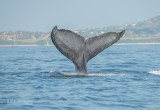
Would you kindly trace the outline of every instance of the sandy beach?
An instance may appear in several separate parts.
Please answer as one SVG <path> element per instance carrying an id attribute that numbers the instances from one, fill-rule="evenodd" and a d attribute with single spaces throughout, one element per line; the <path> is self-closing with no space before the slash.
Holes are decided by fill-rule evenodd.
<path id="1" fill-rule="evenodd" d="M 153 42 L 149 43 L 116 43 L 113 45 L 149 45 L 160 44 L 160 42 Z"/>

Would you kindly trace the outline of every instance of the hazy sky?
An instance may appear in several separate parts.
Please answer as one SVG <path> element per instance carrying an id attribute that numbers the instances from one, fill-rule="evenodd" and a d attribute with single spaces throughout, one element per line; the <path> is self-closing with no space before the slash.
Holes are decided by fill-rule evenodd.
<path id="1" fill-rule="evenodd" d="M 38 31 L 49 32 L 55 26 L 53 25 L 58 25 L 59 28 L 71 29 L 71 30 L 91 28 L 102 28 L 107 26 L 116 25 L 120 25 L 128 23 L 136 23 L 136 22 L 145 20 L 155 16 L 160 15 L 160 0 L 0 0 L 0 31 L 10 31 L 8 30 L 14 31 L 21 30 L 34 31 Z"/>

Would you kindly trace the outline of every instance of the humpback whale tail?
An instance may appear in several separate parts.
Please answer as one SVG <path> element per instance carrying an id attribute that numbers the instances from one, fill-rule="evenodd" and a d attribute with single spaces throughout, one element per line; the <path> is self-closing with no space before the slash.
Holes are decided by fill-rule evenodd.
<path id="1" fill-rule="evenodd" d="M 125 31 L 124 30 L 120 32 L 111 32 L 105 33 L 101 35 L 86 39 L 83 37 L 75 33 L 68 30 L 60 29 L 57 28 L 57 26 L 55 26 L 52 31 L 51 33 L 51 37 L 52 41 L 59 51 L 65 56 L 73 62 L 76 68 L 75 69 L 76 72 L 81 73 L 87 73 L 87 66 L 86 66 L 88 61 L 94 57 L 102 51 L 116 42 L 122 37 Z"/>

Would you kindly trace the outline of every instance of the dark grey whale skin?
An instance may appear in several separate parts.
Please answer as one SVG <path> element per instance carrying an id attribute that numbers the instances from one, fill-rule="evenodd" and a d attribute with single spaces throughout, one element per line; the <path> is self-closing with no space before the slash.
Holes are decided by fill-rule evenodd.
<path id="1" fill-rule="evenodd" d="M 60 52 L 74 63 L 75 67 L 75 72 L 78 73 L 82 73 L 87 74 L 87 66 L 86 66 L 88 61 L 94 57 L 102 51 L 116 42 L 122 37 L 125 32 L 125 30 L 124 30 L 120 32 L 111 32 L 105 33 L 101 35 L 93 37 L 86 39 L 83 37 L 71 31 L 63 29 L 58 29 L 57 26 L 55 26 L 52 31 L 51 34 L 51 39 L 53 43 Z"/>

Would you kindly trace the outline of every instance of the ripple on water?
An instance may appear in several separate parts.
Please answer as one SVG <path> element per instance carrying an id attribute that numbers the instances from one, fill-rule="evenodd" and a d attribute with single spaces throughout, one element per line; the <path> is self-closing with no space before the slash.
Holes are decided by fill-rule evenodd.
<path id="1" fill-rule="evenodd" d="M 160 67 L 159 63 L 160 53 L 159 49 L 160 45 L 144 45 L 114 46 L 113 46 L 100 54 L 96 57 L 92 59 L 90 63 L 88 63 L 88 68 L 89 74 L 85 75 L 78 75 L 74 73 L 70 73 L 74 70 L 74 65 L 62 55 L 57 50 L 55 47 L 10 47 L 0 47 L 0 105 L 0 109 L 5 110 L 11 109 L 16 110 L 21 110 L 25 109 L 32 110 L 32 109 L 39 110 L 49 110 L 54 109 L 67 110 L 107 110 L 105 109 L 112 110 L 159 110 L 160 106 L 160 100 L 159 96 L 160 92 L 160 71 L 158 70 Z M 53 71 L 48 71 L 53 69 Z"/>

